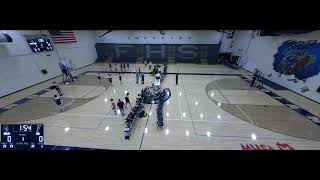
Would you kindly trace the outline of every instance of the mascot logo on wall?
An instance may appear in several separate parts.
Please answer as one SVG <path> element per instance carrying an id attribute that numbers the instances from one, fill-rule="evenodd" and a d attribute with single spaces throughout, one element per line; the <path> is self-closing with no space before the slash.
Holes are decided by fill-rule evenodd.
<path id="1" fill-rule="evenodd" d="M 294 77 L 300 80 L 305 80 L 310 77 L 317 75 L 320 71 L 320 61 L 318 60 L 320 57 L 320 48 L 319 44 L 316 40 L 310 41 L 300 41 L 288 40 L 290 41 L 283 42 L 281 46 L 279 46 L 278 51 L 274 56 L 273 69 L 277 72 L 281 74 L 288 75 L 294 75 Z"/>

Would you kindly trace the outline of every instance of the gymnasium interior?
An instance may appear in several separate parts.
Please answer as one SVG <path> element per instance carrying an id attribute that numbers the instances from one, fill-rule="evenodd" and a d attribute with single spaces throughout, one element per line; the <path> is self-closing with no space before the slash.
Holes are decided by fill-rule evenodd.
<path id="1" fill-rule="evenodd" d="M 280 31 L 260 30 L 34 30 L 0 30 L 0 119 L 1 131 L 0 150 L 26 149 L 61 150 L 320 150 L 320 45 L 320 30 Z M 120 100 L 126 102 L 123 112 L 118 104 Z M 126 103 L 127 96 L 131 104 Z"/>

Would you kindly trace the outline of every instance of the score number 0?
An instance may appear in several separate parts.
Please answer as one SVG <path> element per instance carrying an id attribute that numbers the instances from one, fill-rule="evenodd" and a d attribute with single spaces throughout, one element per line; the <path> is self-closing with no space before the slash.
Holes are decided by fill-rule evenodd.
<path id="1" fill-rule="evenodd" d="M 7 136 L 7 142 L 11 142 L 12 138 L 11 140 L 11 136 Z M 39 142 L 43 142 L 43 136 L 39 136 Z M 24 141 L 24 137 L 22 137 L 22 141 Z"/>

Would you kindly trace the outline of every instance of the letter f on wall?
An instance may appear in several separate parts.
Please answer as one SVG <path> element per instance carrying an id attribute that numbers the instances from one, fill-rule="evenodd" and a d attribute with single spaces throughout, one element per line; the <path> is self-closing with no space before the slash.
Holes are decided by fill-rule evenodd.
<path id="1" fill-rule="evenodd" d="M 116 59 L 120 59 L 122 53 L 124 56 L 125 54 L 129 54 L 130 47 L 131 48 L 134 46 L 130 45 L 116 45 L 114 46 L 116 57 Z"/>

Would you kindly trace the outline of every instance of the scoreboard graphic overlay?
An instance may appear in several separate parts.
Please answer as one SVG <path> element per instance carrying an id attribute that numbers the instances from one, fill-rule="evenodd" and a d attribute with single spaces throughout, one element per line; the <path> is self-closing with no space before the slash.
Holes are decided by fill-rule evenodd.
<path id="1" fill-rule="evenodd" d="M 43 124 L 2 124 L 1 127 L 1 138 L 0 149 L 3 150 L 27 150 L 38 149 L 42 149 L 44 145 L 44 128 Z"/>

